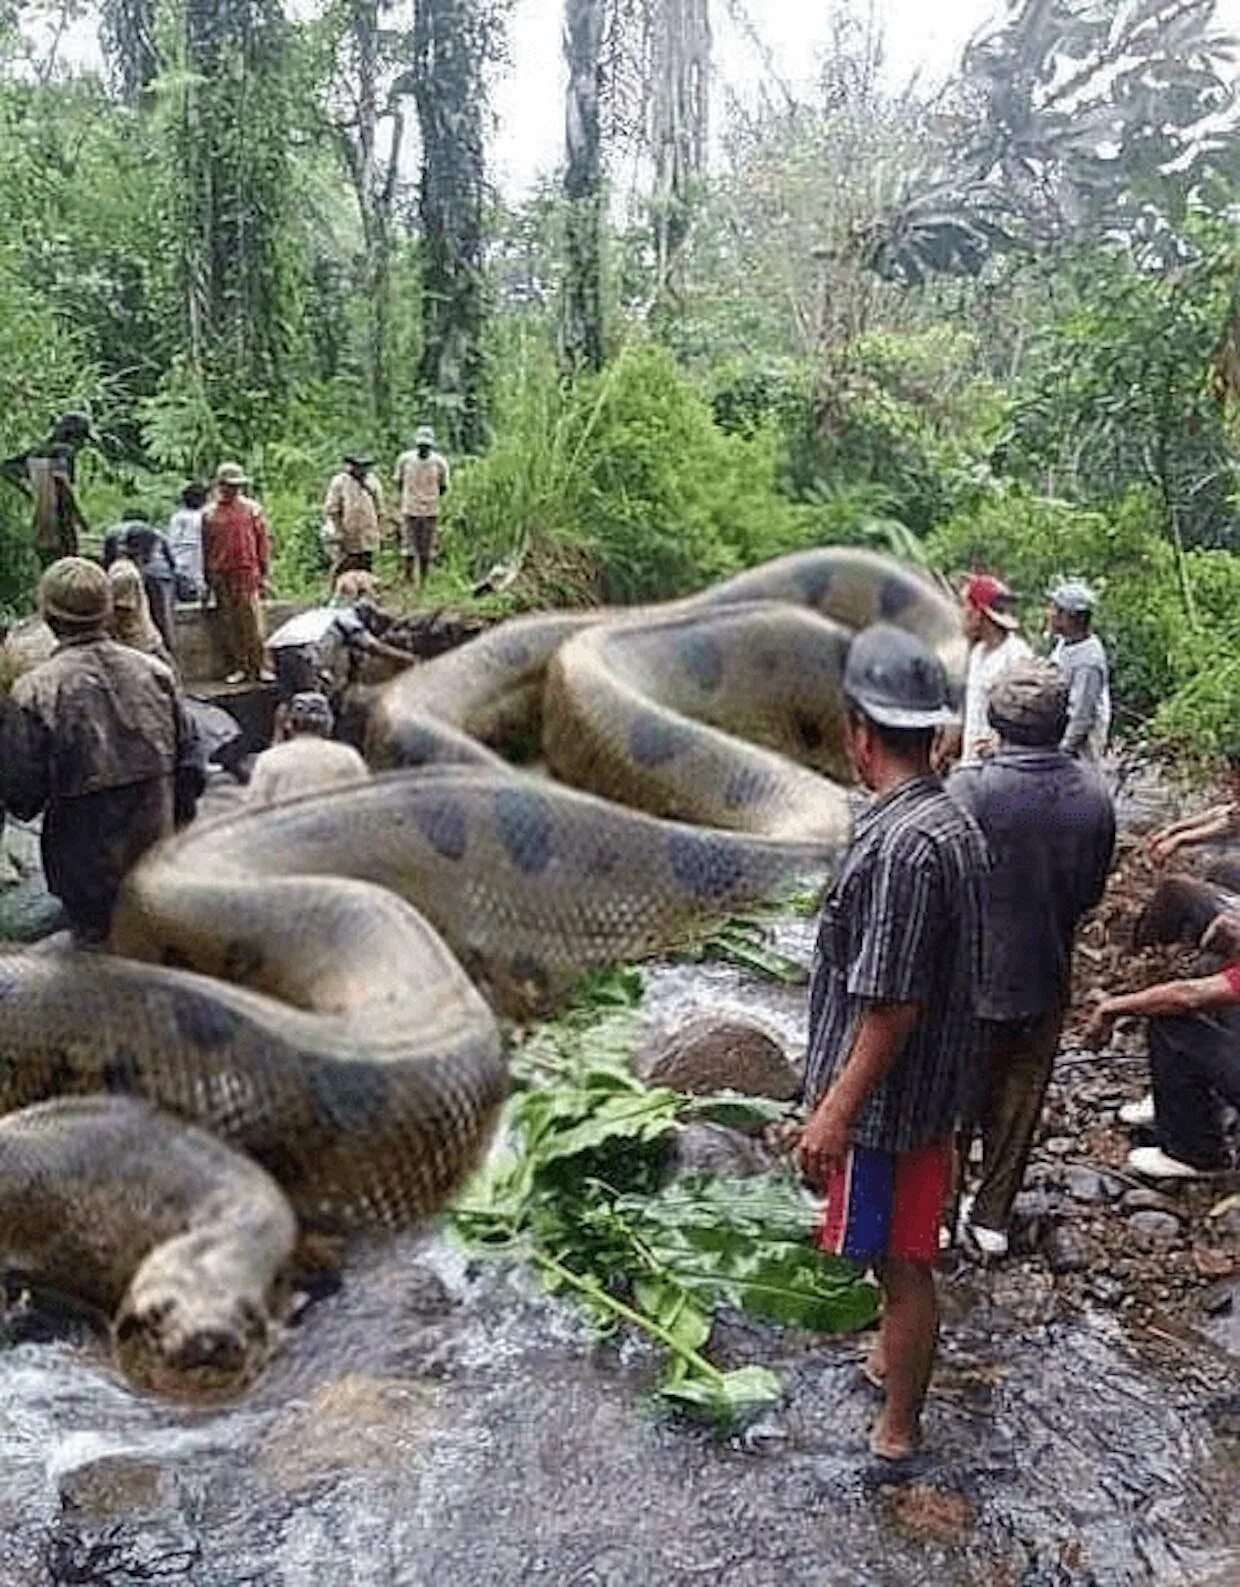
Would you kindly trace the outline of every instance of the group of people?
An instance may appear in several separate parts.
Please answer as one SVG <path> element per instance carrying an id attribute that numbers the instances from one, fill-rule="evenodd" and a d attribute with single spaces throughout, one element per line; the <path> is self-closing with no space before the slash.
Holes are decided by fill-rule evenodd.
<path id="1" fill-rule="evenodd" d="M 991 1261 L 1007 1253 L 1009 1222 L 1038 1128 L 1069 1001 L 1073 946 L 1079 921 L 1103 896 L 1117 836 L 1113 806 L 1096 764 L 1111 725 L 1107 657 L 1091 626 L 1095 596 L 1077 581 L 1052 590 L 1047 622 L 1055 641 L 1049 659 L 1037 660 L 1019 633 L 1011 590 L 991 574 L 974 574 L 962 586 L 962 626 L 971 643 L 963 720 L 950 709 L 944 668 L 920 640 L 892 628 L 869 629 L 854 641 L 846 663 L 847 747 L 859 781 L 873 794 L 822 911 L 811 984 L 804 1124 L 794 1135 L 794 1153 L 823 1198 L 818 1240 L 824 1250 L 874 1267 L 886 1297 L 881 1332 L 861 1370 L 886 1397 L 870 1443 L 879 1458 L 901 1460 L 917 1450 L 937 1339 L 936 1259 L 953 1232 L 974 1254 Z M 1097 1009 L 1090 1038 L 1100 1046 L 1123 1015 L 1149 1015 L 1152 1094 L 1120 1111 L 1122 1123 L 1155 1132 L 1129 1153 L 1128 1167 L 1155 1182 L 1198 1178 L 1224 1166 L 1223 1106 L 1240 1106 L 1240 914 L 1222 909 L 1202 944 L 1216 956 L 1199 977 L 1108 999 Z M 1231 805 L 1158 833 L 1149 847 L 1161 863 L 1183 845 L 1240 830 L 1240 805 Z M 980 1144 L 975 1184 L 967 1179 Z"/>
<path id="2" fill-rule="evenodd" d="M 323 540 L 331 558 L 333 579 L 350 570 L 373 572 L 374 558 L 381 544 L 384 507 L 382 487 L 374 471 L 375 459 L 367 453 L 348 453 L 343 459 L 343 467 L 332 477 L 323 506 Z M 428 426 L 418 428 L 412 446 L 398 457 L 393 475 L 398 493 L 398 542 L 403 579 L 422 583 L 434 562 L 441 497 L 449 490 L 450 468 L 446 458 L 436 450 L 434 431 Z"/>

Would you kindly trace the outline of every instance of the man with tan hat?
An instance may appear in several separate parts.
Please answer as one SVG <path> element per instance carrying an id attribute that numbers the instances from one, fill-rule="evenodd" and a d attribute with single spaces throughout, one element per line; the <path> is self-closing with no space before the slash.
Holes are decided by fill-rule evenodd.
<path id="1" fill-rule="evenodd" d="M 395 478 L 401 494 L 400 549 L 404 579 L 412 580 L 416 564 L 419 584 L 424 581 L 433 563 L 440 498 L 449 489 L 450 471 L 446 459 L 435 450 L 434 432 L 428 425 L 417 430 L 413 448 L 401 455 L 396 465 Z"/>
<path id="2" fill-rule="evenodd" d="M 106 940 L 118 891 L 127 872 L 154 843 L 191 817 L 204 780 L 195 734 L 182 706 L 171 670 L 161 662 L 113 640 L 106 632 L 111 608 L 109 576 L 95 563 L 71 556 L 49 566 L 37 589 L 40 613 L 59 643 L 50 658 L 19 678 L 8 697 L 0 696 L 0 802 L 24 820 L 43 812 L 42 856 L 49 891 L 60 897 L 79 945 L 98 945 Z"/>
<path id="3" fill-rule="evenodd" d="M 224 463 L 217 472 L 214 497 L 203 516 L 203 549 L 206 580 L 216 602 L 223 646 L 230 668 L 226 682 L 271 681 L 272 675 L 264 669 L 261 595 L 265 592 L 270 559 L 270 537 L 260 505 L 242 491 L 249 482 L 243 469 L 235 463 Z"/>
<path id="4" fill-rule="evenodd" d="M 381 485 L 373 472 L 374 458 L 363 451 L 344 455 L 344 467 L 331 478 L 323 508 L 324 519 L 331 529 L 336 550 L 332 576 L 333 585 L 341 574 L 354 570 L 372 573 L 375 554 L 380 546 L 380 515 L 383 503 Z"/>
<path id="5" fill-rule="evenodd" d="M 1008 1251 L 1008 1216 L 1021 1183 L 1041 1113 L 1068 1001 L 1074 937 L 1080 917 L 1101 899 L 1113 854 L 1116 827 L 1112 802 L 1094 767 L 1060 747 L 1069 717 L 1069 685 L 1052 663 L 1030 660 L 1009 669 L 990 689 L 988 716 L 1000 747 L 992 757 L 958 770 L 947 783 L 948 793 L 975 819 L 987 841 L 991 863 L 983 881 L 982 975 L 978 999 L 981 1035 L 971 1123 L 982 1136 L 983 1156 L 980 1186 L 963 1208 L 963 1230 L 984 1255 L 997 1258 Z"/>

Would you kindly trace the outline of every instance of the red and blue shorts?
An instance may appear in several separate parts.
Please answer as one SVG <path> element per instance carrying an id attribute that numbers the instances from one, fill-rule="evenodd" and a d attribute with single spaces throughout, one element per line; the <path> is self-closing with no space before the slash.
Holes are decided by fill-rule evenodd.
<path id="1" fill-rule="evenodd" d="M 886 1256 L 926 1264 L 938 1262 L 941 1223 L 952 1180 L 953 1154 L 949 1143 L 895 1153 L 858 1146 L 832 1168 L 823 1190 L 825 1200 L 815 1242 L 823 1252 L 871 1264 Z"/>

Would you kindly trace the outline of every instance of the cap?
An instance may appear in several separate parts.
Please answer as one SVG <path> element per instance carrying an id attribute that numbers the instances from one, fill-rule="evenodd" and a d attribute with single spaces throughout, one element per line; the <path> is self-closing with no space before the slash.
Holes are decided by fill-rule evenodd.
<path id="1" fill-rule="evenodd" d="M 37 597 L 40 612 L 46 619 L 83 628 L 102 627 L 110 611 L 111 594 L 108 576 L 98 564 L 79 557 L 67 557 L 57 560 L 48 567 L 39 581 Z"/>
<path id="2" fill-rule="evenodd" d="M 314 732 L 326 737 L 331 735 L 334 725 L 334 716 L 329 701 L 323 693 L 316 691 L 307 691 L 293 695 L 288 705 L 287 724 L 293 732 Z"/>
<path id="3" fill-rule="evenodd" d="M 248 477 L 244 469 L 239 464 L 232 462 L 227 462 L 220 465 L 216 474 L 216 483 L 222 485 L 232 485 L 240 487 L 249 483 Z"/>
<path id="4" fill-rule="evenodd" d="M 995 576 L 983 572 L 967 576 L 962 585 L 961 596 L 965 605 L 982 613 L 998 625 L 1008 630 L 1015 630 L 1018 626 L 1018 619 L 1008 608 L 1014 600 L 1014 595 L 1010 588 Z"/>
<path id="5" fill-rule="evenodd" d="M 845 695 L 873 721 L 885 727 L 914 729 L 942 727 L 956 720 L 948 702 L 947 676 L 941 660 L 918 638 L 904 630 L 883 623 L 866 629 L 853 640 L 847 659 L 843 685 Z"/>
<path id="6" fill-rule="evenodd" d="M 988 716 L 990 724 L 1004 739 L 1013 743 L 1032 746 L 1058 743 L 1063 735 L 1068 715 L 1069 685 L 1060 670 L 1049 662 L 1033 660 L 1016 664 L 1004 671 L 991 687 L 988 700 Z"/>
<path id="7" fill-rule="evenodd" d="M 344 453 L 343 460 L 346 464 L 365 469 L 374 467 L 375 459 L 370 454 L 363 451 Z"/>
<path id="8" fill-rule="evenodd" d="M 1052 587 L 1048 592 L 1051 603 L 1066 613 L 1080 614 L 1092 612 L 1098 604 L 1097 596 L 1093 590 L 1082 581 L 1066 581 Z"/>
<path id="9" fill-rule="evenodd" d="M 415 435 L 415 445 L 428 445 L 433 446 L 435 443 L 435 435 L 433 429 L 427 425 L 420 426 Z"/>

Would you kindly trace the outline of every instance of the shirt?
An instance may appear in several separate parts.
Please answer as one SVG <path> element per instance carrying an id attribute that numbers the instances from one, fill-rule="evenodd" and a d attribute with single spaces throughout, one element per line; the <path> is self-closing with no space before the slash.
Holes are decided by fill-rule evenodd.
<path id="1" fill-rule="evenodd" d="M 912 778 L 872 804 L 862 817 L 820 921 L 811 986 L 805 1100 L 816 1104 L 848 1059 L 859 1020 L 874 1003 L 918 1002 L 922 1014 L 895 1064 L 862 1105 L 853 1130 L 853 1144 L 896 1153 L 948 1139 L 964 1107 L 976 1040 L 976 998 L 980 969 L 981 880 L 989 862 L 984 841 L 975 823 L 946 793 L 937 778 Z"/>
<path id="2" fill-rule="evenodd" d="M 1098 638 L 1091 634 L 1082 639 L 1070 641 L 1060 636 L 1050 657 L 1069 683 L 1069 719 L 1062 743 L 1063 748 L 1074 753 L 1085 753 L 1097 758 L 1105 749 L 1112 717 L 1112 705 L 1109 686 L 1109 665 L 1105 650 Z"/>
<path id="3" fill-rule="evenodd" d="M 415 449 L 402 455 L 396 464 L 395 479 L 401 491 L 401 513 L 408 517 L 437 517 L 439 512 L 439 498 L 448 485 L 450 477 L 449 465 L 441 455 L 433 451 L 423 459 Z"/>
<path id="4" fill-rule="evenodd" d="M 239 493 L 232 501 L 217 501 L 204 511 L 203 524 L 204 565 L 207 576 L 221 580 L 241 595 L 256 595 L 267 574 L 270 552 L 269 536 L 264 517 L 257 502 Z"/>
<path id="5" fill-rule="evenodd" d="M 182 507 L 172 514 L 167 533 L 167 540 L 178 575 L 193 598 L 201 593 L 204 583 L 203 548 L 203 510 Z"/>
<path id="6" fill-rule="evenodd" d="M 268 805 L 285 799 L 367 779 L 370 774 L 365 761 L 354 747 L 310 734 L 302 734 L 271 747 L 256 758 L 247 790 L 247 799 L 251 804 Z"/>
<path id="7" fill-rule="evenodd" d="M 991 688 L 1010 667 L 1033 656 L 1031 648 L 1019 634 L 1010 631 L 997 646 L 990 648 L 980 643 L 973 646 L 969 656 L 966 685 L 961 764 L 975 763 L 982 758 L 979 752 L 980 743 L 994 735 L 987 716 Z"/>
<path id="8" fill-rule="evenodd" d="M 978 1013 L 988 1021 L 1030 1020 L 1066 1003 L 1074 936 L 1080 917 L 1100 900 L 1114 853 L 1116 825 L 1112 801 L 1093 765 L 1059 749 L 1004 747 L 998 755 L 976 766 L 959 768 L 947 784 L 948 792 L 975 818 L 987 842 L 992 862 L 983 883 L 983 954 Z"/>
<path id="9" fill-rule="evenodd" d="M 376 551 L 380 544 L 380 526 L 381 488 L 374 474 L 368 474 L 362 482 L 352 471 L 345 470 L 336 474 L 330 482 L 323 509 L 324 517 L 332 523 L 337 532 L 341 551 L 352 554 Z"/>

